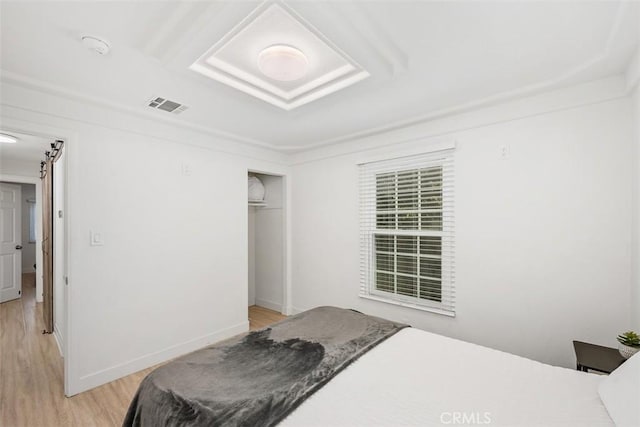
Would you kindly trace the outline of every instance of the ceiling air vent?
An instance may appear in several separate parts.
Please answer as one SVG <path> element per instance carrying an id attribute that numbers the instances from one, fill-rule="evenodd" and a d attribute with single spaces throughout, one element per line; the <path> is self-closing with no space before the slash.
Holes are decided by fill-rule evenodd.
<path id="1" fill-rule="evenodd" d="M 179 114 L 187 109 L 188 107 L 182 104 L 163 98 L 159 97 L 155 97 L 148 102 L 148 106 L 152 108 L 161 110 L 169 112 L 175 114 Z"/>

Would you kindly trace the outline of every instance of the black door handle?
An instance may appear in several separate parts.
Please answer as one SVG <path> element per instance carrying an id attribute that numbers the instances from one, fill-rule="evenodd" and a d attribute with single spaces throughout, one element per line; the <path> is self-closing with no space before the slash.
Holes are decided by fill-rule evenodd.
<path id="1" fill-rule="evenodd" d="M 21 245 L 16 245 L 15 249 L 18 250 L 24 249 L 23 248 L 23 246 Z"/>

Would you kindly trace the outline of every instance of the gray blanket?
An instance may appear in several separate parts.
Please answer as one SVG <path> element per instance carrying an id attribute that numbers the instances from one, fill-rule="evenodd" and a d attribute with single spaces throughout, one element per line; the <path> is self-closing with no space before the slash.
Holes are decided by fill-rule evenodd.
<path id="1" fill-rule="evenodd" d="M 131 404 L 123 424 L 128 426 L 273 426 L 282 420 L 306 399 L 357 358 L 404 327 L 403 325 L 357 312 L 333 307 L 320 307 L 288 318 L 265 329 L 244 334 L 179 358 L 155 370 L 143 380 Z"/>

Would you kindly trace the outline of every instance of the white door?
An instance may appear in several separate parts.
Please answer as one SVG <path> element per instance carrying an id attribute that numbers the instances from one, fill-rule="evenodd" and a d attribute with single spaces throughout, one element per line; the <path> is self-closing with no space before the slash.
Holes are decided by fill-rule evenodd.
<path id="1" fill-rule="evenodd" d="M 21 189 L 20 185 L 0 183 L 0 303 L 19 298 L 21 295 L 22 274 L 21 269 L 22 264 L 21 249 Z"/>

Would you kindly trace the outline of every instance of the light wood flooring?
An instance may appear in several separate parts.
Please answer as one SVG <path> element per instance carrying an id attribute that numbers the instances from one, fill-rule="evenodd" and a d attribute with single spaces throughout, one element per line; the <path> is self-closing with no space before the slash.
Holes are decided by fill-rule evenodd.
<path id="1" fill-rule="evenodd" d="M 35 303 L 35 274 L 26 274 L 23 278 L 23 294 L 21 299 L 0 304 L 0 426 L 4 427 L 111 426 L 120 426 L 130 402 L 140 382 L 154 368 L 149 368 L 70 398 L 64 397 L 63 384 L 63 362 L 53 335 L 43 335 L 42 304 Z M 249 309 L 251 330 L 258 329 L 284 318 L 280 313 L 252 305 Z"/>
<path id="2" fill-rule="evenodd" d="M 258 306 L 254 305 L 249 307 L 249 313 L 250 329 L 253 330 L 260 329 L 270 325 L 283 319 L 287 317 L 276 311 L 265 308 Z"/>

